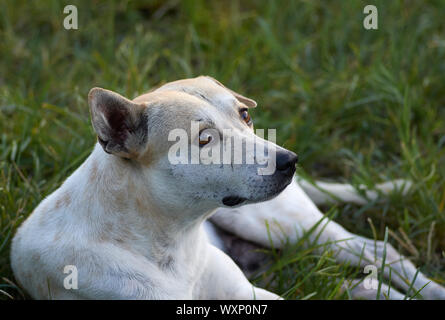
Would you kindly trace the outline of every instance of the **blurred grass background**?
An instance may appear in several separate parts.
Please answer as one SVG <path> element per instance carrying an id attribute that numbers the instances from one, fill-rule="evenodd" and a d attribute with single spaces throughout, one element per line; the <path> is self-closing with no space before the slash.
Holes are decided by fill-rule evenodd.
<path id="1" fill-rule="evenodd" d="M 300 172 L 311 176 L 372 186 L 387 179 L 404 178 L 414 181 L 414 194 L 406 199 L 394 194 L 388 203 L 371 203 L 364 207 L 345 205 L 324 209 L 335 213 L 335 219 L 351 231 L 370 237 L 374 237 L 368 218 L 374 223 L 378 239 L 382 239 L 387 225 L 392 232 L 389 241 L 436 281 L 445 285 L 445 22 L 445 1 L 252 1 L 14 1 L 0 0 L 0 291 L 0 298 L 20 298 L 9 265 L 9 247 L 14 231 L 40 201 L 55 189 L 87 156 L 95 143 L 86 100 L 89 89 L 95 86 L 105 87 L 131 98 L 165 82 L 204 74 L 213 76 L 231 88 L 255 99 L 260 105 L 252 114 L 256 128 L 277 128 L 277 143 L 300 154 Z M 264 281 L 265 274 L 272 274 L 272 279 L 265 286 L 290 298 L 334 299 L 348 297 L 339 293 L 338 280 L 361 271 L 333 263 L 328 252 L 321 257 L 313 252 L 313 243 L 305 246 L 295 245 L 281 253 L 273 253 L 275 263 L 258 281 Z M 373 3 L 379 10 L 379 29 L 367 31 L 363 27 L 363 7 Z M 78 7 L 79 30 L 63 29 L 63 7 L 72 3 Z"/>

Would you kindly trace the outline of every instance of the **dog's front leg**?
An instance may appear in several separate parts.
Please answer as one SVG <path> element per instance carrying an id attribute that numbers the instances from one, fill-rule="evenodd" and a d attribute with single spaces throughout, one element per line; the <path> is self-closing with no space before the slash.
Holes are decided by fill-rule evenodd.
<path id="1" fill-rule="evenodd" d="M 203 275 L 196 285 L 194 292 L 194 298 L 199 299 L 216 299 L 221 300 L 225 299 L 236 300 L 276 300 L 281 298 L 277 295 L 264 289 L 258 288 L 251 284 L 231 258 L 214 246 L 209 244 L 209 252 L 205 268 Z"/>
<path id="2" fill-rule="evenodd" d="M 300 177 L 297 177 L 298 184 L 302 187 L 304 191 L 316 205 L 343 203 L 352 203 L 360 205 L 364 205 L 370 202 L 378 199 L 380 195 L 388 195 L 393 192 L 397 191 L 404 195 L 408 193 L 412 185 L 411 181 L 400 179 L 389 181 L 375 185 L 374 191 L 362 185 L 358 186 L 354 186 L 350 184 L 324 182 L 320 181 L 316 181 L 312 183 Z M 357 187 L 362 191 L 362 195 L 357 191 Z"/>
<path id="3" fill-rule="evenodd" d="M 335 222 L 327 220 L 319 210 L 296 182 L 292 182 L 280 195 L 273 199 L 265 202 L 243 206 L 235 209 L 220 208 L 210 220 L 221 228 L 246 240 L 251 241 L 262 246 L 280 248 L 288 241 L 294 243 L 308 230 L 315 227 L 315 229 L 311 234 L 310 239 L 320 244 L 327 244 L 323 249 L 328 248 L 336 252 L 336 260 L 340 262 L 347 262 L 359 266 L 374 265 L 380 270 L 384 269 L 384 276 L 387 280 L 391 269 L 391 281 L 406 291 L 416 276 L 416 280 L 412 289 L 416 291 L 427 285 L 420 293 L 426 299 L 445 299 L 445 288 L 430 280 L 420 272 L 416 274 L 417 269 L 409 260 L 403 257 L 389 244 L 385 247 L 383 242 L 365 238 L 351 233 Z M 384 251 L 386 255 L 385 268 L 381 267 Z"/>
<path id="4" fill-rule="evenodd" d="M 339 232 L 332 233 L 328 224 L 324 233 L 331 239 L 339 241 L 331 244 L 331 247 L 338 252 L 336 259 L 342 262 L 347 262 L 364 267 L 371 265 L 375 266 L 381 272 L 383 269 L 383 276 L 405 291 L 407 291 L 411 288 L 411 292 L 406 292 L 411 296 L 416 292 L 420 290 L 420 295 L 427 299 L 445 299 L 445 288 L 429 279 L 421 272 L 419 272 L 412 262 L 399 253 L 391 244 L 376 240 L 370 239 L 349 233 L 345 229 L 343 239 L 349 239 L 342 242 Z M 385 260 L 385 266 L 382 267 L 383 260 Z M 418 294 L 415 298 L 419 298 Z"/>

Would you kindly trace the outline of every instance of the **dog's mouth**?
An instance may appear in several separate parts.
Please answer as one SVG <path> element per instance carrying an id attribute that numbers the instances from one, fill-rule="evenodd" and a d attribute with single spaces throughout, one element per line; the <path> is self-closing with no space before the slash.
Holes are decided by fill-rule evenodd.
<path id="1" fill-rule="evenodd" d="M 241 196 L 233 195 L 227 196 L 222 199 L 222 202 L 225 206 L 232 207 L 236 206 L 248 201 L 250 203 L 261 202 L 266 201 L 272 199 L 280 194 L 292 181 L 292 177 L 290 175 L 289 177 L 285 182 L 280 184 L 277 188 L 268 194 L 266 194 L 261 197 L 256 199 L 240 197 Z"/>
<path id="2" fill-rule="evenodd" d="M 240 204 L 247 200 L 247 199 L 242 197 L 236 196 L 227 196 L 222 199 L 222 201 L 224 205 L 232 207 Z"/>

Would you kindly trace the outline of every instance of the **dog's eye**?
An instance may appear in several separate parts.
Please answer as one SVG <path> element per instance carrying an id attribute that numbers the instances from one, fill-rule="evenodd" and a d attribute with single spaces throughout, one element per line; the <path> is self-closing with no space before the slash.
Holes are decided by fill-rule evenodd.
<path id="1" fill-rule="evenodd" d="M 252 120 L 247 110 L 246 109 L 242 109 L 241 111 L 240 109 L 240 113 L 241 117 L 246 124 L 250 125 L 252 122 Z"/>
<path id="2" fill-rule="evenodd" d="M 202 146 L 206 145 L 207 144 L 212 140 L 212 136 L 209 134 L 204 133 L 199 135 L 199 145 Z"/>

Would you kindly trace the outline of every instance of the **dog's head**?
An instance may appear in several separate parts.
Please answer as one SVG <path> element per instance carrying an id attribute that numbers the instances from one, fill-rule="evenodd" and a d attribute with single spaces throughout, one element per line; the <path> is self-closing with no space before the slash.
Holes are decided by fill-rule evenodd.
<path id="1" fill-rule="evenodd" d="M 92 89 L 89 94 L 89 102 L 93 126 L 98 136 L 98 141 L 106 152 L 116 156 L 127 159 L 141 168 L 152 197 L 159 201 L 172 205 L 210 209 L 222 206 L 233 206 L 267 200 L 277 195 L 290 183 L 294 173 L 297 156 L 293 153 L 255 135 L 249 109 L 256 107 L 256 102 L 225 87 L 213 78 L 202 76 L 197 78 L 175 81 L 164 85 L 131 101 L 114 92 L 98 88 Z"/>

